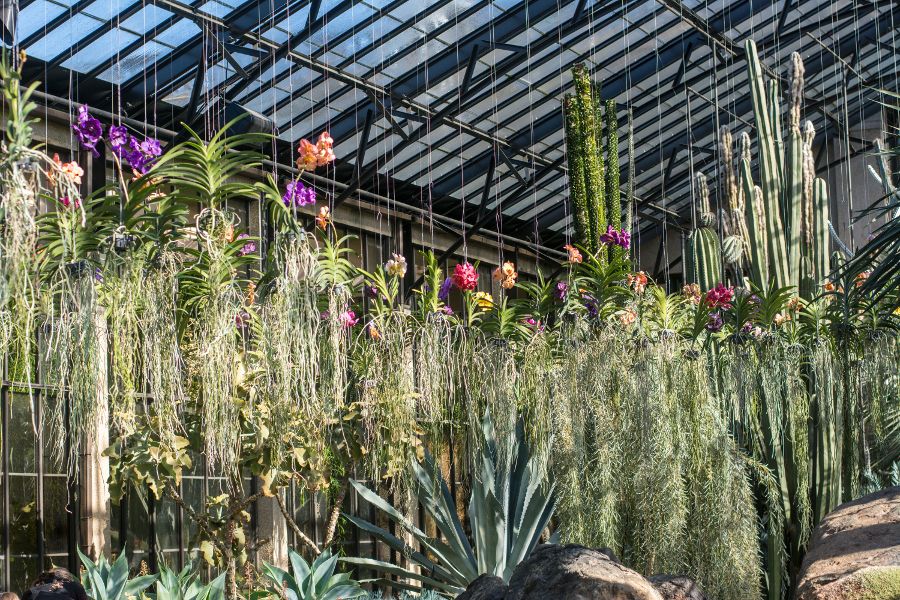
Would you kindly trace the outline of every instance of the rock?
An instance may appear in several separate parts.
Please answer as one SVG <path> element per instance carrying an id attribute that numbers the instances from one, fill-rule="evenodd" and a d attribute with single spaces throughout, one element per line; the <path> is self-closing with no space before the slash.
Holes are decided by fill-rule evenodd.
<path id="1" fill-rule="evenodd" d="M 507 589 L 507 587 L 502 578 L 493 575 L 483 574 L 470 583 L 465 592 L 456 598 L 456 600 L 504 600 Z"/>
<path id="2" fill-rule="evenodd" d="M 664 600 L 707 600 L 707 596 L 698 583 L 686 576 L 676 575 L 654 575 L 648 579 Z"/>
<path id="3" fill-rule="evenodd" d="M 645 578 L 615 561 L 602 551 L 576 545 L 545 545 L 537 548 L 530 557 L 517 566 L 510 580 L 509 587 L 504 600 L 662 600 L 664 599 Z"/>
<path id="4" fill-rule="evenodd" d="M 900 486 L 885 489 L 840 506 L 824 518 L 814 531 L 798 580 L 796 600 L 897 600 L 900 596 Z"/>

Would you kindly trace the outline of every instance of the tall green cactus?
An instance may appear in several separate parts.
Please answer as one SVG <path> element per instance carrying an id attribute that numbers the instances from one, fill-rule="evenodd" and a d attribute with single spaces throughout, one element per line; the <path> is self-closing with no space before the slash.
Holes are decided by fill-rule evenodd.
<path id="1" fill-rule="evenodd" d="M 577 241 L 585 248 L 605 259 L 608 251 L 599 240 L 610 224 L 618 230 L 622 227 L 619 155 L 618 140 L 618 120 L 615 101 L 602 101 L 599 84 L 592 83 L 588 72 L 582 64 L 573 68 L 574 93 L 565 97 L 564 101 L 566 140 L 572 213 Z M 612 257 L 621 256 L 625 251 L 620 248 L 613 248 Z"/>
<path id="2" fill-rule="evenodd" d="M 606 170 L 606 212 L 608 219 L 608 223 L 618 230 L 622 229 L 622 213 L 620 189 L 620 173 L 618 135 L 618 120 L 615 100 L 607 100 L 606 105 Z M 626 251 L 620 247 L 614 247 L 612 251 L 612 258 L 620 258 Z"/>
<path id="3" fill-rule="evenodd" d="M 603 172 L 603 160 L 600 141 L 601 135 L 598 129 L 602 127 L 602 119 L 598 119 L 599 114 L 594 97 L 594 90 L 587 72 L 583 65 L 578 65 L 573 70 L 576 106 L 578 111 L 583 132 L 580 151 L 583 157 L 584 165 L 583 175 L 587 200 L 591 246 L 590 250 L 605 257 L 599 238 L 607 221 Z"/>
<path id="4" fill-rule="evenodd" d="M 685 282 L 699 284 L 703 290 L 707 290 L 722 282 L 722 264 L 721 247 L 717 233 L 713 228 L 715 221 L 715 216 L 710 207 L 709 191 L 705 176 L 699 172 L 696 176 L 697 191 L 700 201 L 700 208 L 699 221 L 701 226 L 694 229 L 687 238 L 684 256 L 685 262 Z"/>
<path id="5" fill-rule="evenodd" d="M 745 219 L 747 230 L 751 281 L 760 288 L 794 286 L 806 297 L 814 296 L 829 270 L 829 253 L 827 229 L 828 200 L 824 181 L 815 177 L 812 154 L 813 126 L 807 122 L 801 130 L 800 110 L 803 93 L 803 64 L 798 54 L 792 55 L 791 84 L 787 143 L 782 142 L 781 123 L 781 110 L 777 83 L 770 80 L 768 88 L 764 85 L 761 66 L 755 44 L 752 40 L 747 40 L 746 47 L 751 95 L 756 126 L 760 184 L 754 185 L 748 144 L 744 144 L 741 161 L 741 183 L 746 200 Z"/>
<path id="6" fill-rule="evenodd" d="M 583 128 L 576 100 L 573 96 L 567 95 L 564 100 L 567 158 L 569 178 L 570 200 L 576 238 L 585 248 L 593 248 L 592 231 L 589 218 L 587 194 L 584 175 L 584 155 L 581 150 L 582 146 Z"/>

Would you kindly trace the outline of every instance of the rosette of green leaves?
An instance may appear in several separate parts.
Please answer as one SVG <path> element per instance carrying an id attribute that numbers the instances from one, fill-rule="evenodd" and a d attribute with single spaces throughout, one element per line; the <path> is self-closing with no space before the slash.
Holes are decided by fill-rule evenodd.
<path id="1" fill-rule="evenodd" d="M 264 562 L 264 573 L 276 595 L 287 600 L 348 600 L 365 596 L 366 592 L 360 587 L 358 582 L 352 580 L 349 573 L 335 573 L 338 558 L 326 550 L 315 559 L 312 564 L 308 564 L 297 552 L 289 549 L 289 557 L 291 568 L 289 572 Z"/>
<path id="2" fill-rule="evenodd" d="M 157 580 L 157 575 L 146 575 L 129 579 L 129 566 L 124 552 L 112 563 L 103 555 L 95 562 L 78 550 L 77 551 L 84 568 L 82 580 L 89 598 L 93 600 L 124 600 L 137 597 Z"/>
<path id="3" fill-rule="evenodd" d="M 417 572 L 380 560 L 363 558 L 345 558 L 345 562 L 383 573 L 417 581 L 426 588 L 433 589 L 448 597 L 459 595 L 477 576 L 486 573 L 509 579 L 517 565 L 527 558 L 538 543 L 556 508 L 555 486 L 541 457 L 533 454 L 526 443 L 523 423 L 506 428 L 506 433 L 499 435 L 488 413 L 481 423 L 481 451 L 475 458 L 470 499 L 467 511 L 472 533 L 470 541 L 459 518 L 454 499 L 434 457 L 426 452 L 422 462 L 412 459 L 410 465 L 414 494 L 440 532 L 439 539 L 429 536 L 376 493 L 352 479 L 351 484 L 362 497 L 414 538 L 424 550 L 418 551 L 390 532 L 358 517 L 347 515 L 347 519 L 421 567 Z M 392 580 L 391 587 L 419 591 L 418 587 Z"/>

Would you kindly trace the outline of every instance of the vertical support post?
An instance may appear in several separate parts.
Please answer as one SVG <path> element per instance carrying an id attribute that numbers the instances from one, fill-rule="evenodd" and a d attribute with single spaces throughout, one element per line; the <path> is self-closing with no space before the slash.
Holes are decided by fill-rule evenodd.
<path id="1" fill-rule="evenodd" d="M 44 461 L 43 448 L 44 412 L 39 396 L 35 396 L 32 400 L 35 404 L 33 408 L 37 424 L 37 433 L 35 441 L 36 485 L 36 491 L 35 495 L 37 520 L 36 525 L 38 563 L 43 570 L 45 564 L 44 505 Z M 66 435 L 66 458 L 70 455 L 68 429 Z M 67 510 L 71 507 L 71 494 L 69 490 Z M 66 404 L 66 423 L 69 423 L 68 404 Z M 71 538 L 71 514 L 69 510 L 69 532 Z M 66 474 L 68 483 L 70 475 Z"/>
<path id="2" fill-rule="evenodd" d="M 412 238 L 412 222 L 408 220 L 404 220 L 400 222 L 400 227 L 402 255 L 407 258 L 409 262 L 407 270 L 402 281 L 402 288 L 400 291 L 400 298 L 406 297 L 407 291 L 411 290 L 416 277 L 416 260 L 415 251 Z"/>
<path id="3" fill-rule="evenodd" d="M 79 499 L 79 511 L 74 513 L 76 518 L 84 521 L 84 538 L 80 539 L 82 533 L 77 526 L 75 544 L 82 542 L 88 555 L 96 559 L 109 549 L 111 537 L 110 525 L 111 503 L 108 484 L 109 474 L 109 458 L 103 455 L 109 444 L 109 415 L 105 392 L 108 388 L 109 360 L 101 362 L 99 381 L 98 413 L 92 429 L 96 434 L 84 440 L 84 448 L 74 448 L 73 452 L 82 452 L 81 465 L 81 487 L 75 482 L 74 492 Z M 105 146 L 98 148 L 101 156 L 95 157 L 89 152 L 82 151 L 80 159 L 86 170 L 84 195 L 88 195 L 106 186 Z M 107 323 L 104 311 L 99 306 L 93 316 L 97 328 L 101 356 L 108 356 Z"/>
<path id="4" fill-rule="evenodd" d="M 179 568 L 183 568 L 185 566 L 186 556 L 185 548 L 183 543 L 184 537 L 183 533 L 184 523 L 183 507 L 179 504 L 175 504 L 175 530 L 178 542 L 178 564 Z M 183 486 L 183 482 L 178 484 L 178 490 L 179 494 L 182 498 L 184 497 Z"/>
<path id="5" fill-rule="evenodd" d="M 3 513 L 3 549 L 4 565 L 2 582 L 5 589 L 10 589 L 10 521 L 9 508 L 10 504 L 9 481 L 9 398 L 8 375 L 8 353 L 4 353 L 2 367 L 2 385 L 0 385 L 0 415 L 2 436 L 0 440 L 2 444 L 2 465 Z"/>
<path id="6" fill-rule="evenodd" d="M 148 487 L 146 490 L 148 519 L 148 554 L 147 561 L 151 572 L 157 572 L 157 557 L 160 551 L 157 535 L 156 524 L 156 511 L 157 501 Z"/>

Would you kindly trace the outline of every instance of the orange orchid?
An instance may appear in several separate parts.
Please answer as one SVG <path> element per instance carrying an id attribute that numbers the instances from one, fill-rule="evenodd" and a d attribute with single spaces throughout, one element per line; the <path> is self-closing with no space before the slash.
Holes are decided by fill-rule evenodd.
<path id="1" fill-rule="evenodd" d="M 699 304 L 702 293 L 699 284 L 694 283 L 683 286 L 682 293 L 693 304 Z"/>
<path id="2" fill-rule="evenodd" d="M 566 244 L 564 247 L 568 254 L 568 263 L 575 264 L 582 263 L 583 257 L 579 250 L 571 244 Z"/>
<path id="3" fill-rule="evenodd" d="M 63 163 L 58 154 L 54 154 L 53 159 L 60 171 L 76 185 L 80 185 L 82 180 L 81 179 L 84 174 L 84 170 L 79 166 L 77 162 L 73 161 L 67 163 Z M 55 172 L 51 169 L 47 174 L 49 180 L 51 185 L 56 185 Z"/>
<path id="4" fill-rule="evenodd" d="M 317 154 L 317 147 L 308 140 L 306 139 L 301 139 L 298 148 L 299 157 L 296 160 L 297 168 L 306 171 L 311 171 L 315 169 L 318 163 Z"/>
<path id="5" fill-rule="evenodd" d="M 334 140 L 327 131 L 321 133 L 318 140 L 315 144 L 306 139 L 301 139 L 297 150 L 299 155 L 296 162 L 298 169 L 309 171 L 315 170 L 319 166 L 324 166 L 335 160 L 335 155 L 333 151 L 333 146 Z"/>
<path id="6" fill-rule="evenodd" d="M 318 215 L 315 217 L 316 225 L 323 230 L 327 228 L 331 221 L 331 215 L 330 210 L 328 206 L 321 206 Z"/>
<path id="7" fill-rule="evenodd" d="M 327 131 L 321 133 L 316 145 L 317 153 L 316 152 L 317 164 L 319 166 L 324 166 L 336 159 L 333 150 L 333 146 L 334 140 Z"/>
<path id="8" fill-rule="evenodd" d="M 500 282 L 501 287 L 504 289 L 510 289 L 514 287 L 519 273 L 516 272 L 514 263 L 507 261 L 500 266 L 496 268 L 493 273 L 493 279 Z"/>
<path id="9" fill-rule="evenodd" d="M 644 291 L 648 283 L 648 276 L 644 271 L 640 271 L 633 274 L 629 274 L 627 277 L 627 283 L 629 287 L 633 287 L 637 294 L 642 294 Z"/>
<path id="10" fill-rule="evenodd" d="M 632 324 L 636 321 L 637 316 L 637 312 L 633 308 L 629 308 L 619 314 L 620 321 L 624 326 L 628 326 Z"/>

